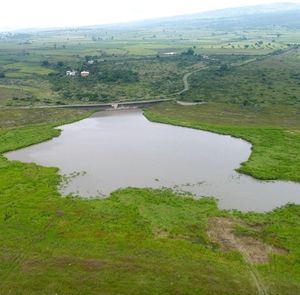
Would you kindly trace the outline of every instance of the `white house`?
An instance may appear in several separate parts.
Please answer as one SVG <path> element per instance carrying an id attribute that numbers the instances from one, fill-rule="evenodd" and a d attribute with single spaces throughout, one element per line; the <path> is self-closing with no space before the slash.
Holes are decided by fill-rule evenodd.
<path id="1" fill-rule="evenodd" d="M 94 64 L 94 60 L 89 60 L 88 63 L 89 65 L 93 65 Z"/>
<path id="2" fill-rule="evenodd" d="M 81 71 L 80 75 L 81 73 L 81 77 L 88 77 L 90 73 L 89 71 Z"/>
<path id="3" fill-rule="evenodd" d="M 167 55 L 176 55 L 178 53 L 176 52 L 167 52 L 163 54 Z"/>
<path id="4" fill-rule="evenodd" d="M 77 72 L 73 70 L 71 71 L 66 71 L 66 76 L 76 76 Z"/>

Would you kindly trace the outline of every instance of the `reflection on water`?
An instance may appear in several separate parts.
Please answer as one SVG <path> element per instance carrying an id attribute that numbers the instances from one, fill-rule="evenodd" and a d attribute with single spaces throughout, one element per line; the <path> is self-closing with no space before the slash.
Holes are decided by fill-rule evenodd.
<path id="1" fill-rule="evenodd" d="M 118 188 L 130 187 L 167 187 L 190 192 L 198 196 L 213 196 L 219 199 L 219 207 L 226 209 L 265 211 L 291 202 L 300 204 L 300 184 L 279 181 L 273 182 L 262 182 L 245 175 L 238 174 L 235 170 L 240 164 L 248 159 L 251 151 L 251 145 L 245 141 L 226 136 L 185 128 L 149 122 L 139 110 L 126 110 L 128 111 L 100 112 L 89 118 L 76 123 L 60 127 L 63 131 L 60 137 L 40 144 L 9 153 L 5 155 L 10 159 L 20 160 L 24 162 L 34 162 L 42 165 L 59 167 L 62 175 L 65 175 L 62 190 L 63 194 L 74 193 L 86 197 L 107 195 Z"/>

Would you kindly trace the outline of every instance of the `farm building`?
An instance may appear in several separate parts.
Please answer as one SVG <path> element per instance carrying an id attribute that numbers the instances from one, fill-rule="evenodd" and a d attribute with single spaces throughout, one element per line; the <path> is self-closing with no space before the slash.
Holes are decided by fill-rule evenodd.
<path id="1" fill-rule="evenodd" d="M 89 71 L 82 71 L 81 73 L 81 77 L 88 77 L 90 73 Z"/>
<path id="2" fill-rule="evenodd" d="M 66 71 L 66 76 L 76 76 L 77 72 L 73 70 L 71 71 Z"/>

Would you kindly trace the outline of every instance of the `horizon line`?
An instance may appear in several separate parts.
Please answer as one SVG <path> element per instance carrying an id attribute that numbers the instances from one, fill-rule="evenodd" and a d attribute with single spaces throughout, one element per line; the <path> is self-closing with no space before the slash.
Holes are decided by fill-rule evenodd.
<path id="1" fill-rule="evenodd" d="M 63 25 L 53 26 L 47 25 L 38 27 L 36 26 L 29 27 L 3 28 L 0 27 L 0 33 L 9 33 L 27 31 L 39 31 L 37 30 L 45 31 L 58 30 L 77 29 L 84 28 L 101 27 L 118 26 L 134 24 L 138 23 L 143 22 L 158 20 L 162 20 L 170 18 L 189 16 L 200 14 L 218 12 L 235 9 L 250 7 L 258 7 L 280 5 L 299 5 L 300 8 L 300 2 L 289 1 L 291 2 L 281 2 L 265 3 L 253 5 L 243 5 L 233 6 L 225 8 L 213 9 L 204 10 L 191 13 L 169 15 L 157 17 L 153 17 L 145 18 L 116 22 L 99 23 L 82 25 Z"/>

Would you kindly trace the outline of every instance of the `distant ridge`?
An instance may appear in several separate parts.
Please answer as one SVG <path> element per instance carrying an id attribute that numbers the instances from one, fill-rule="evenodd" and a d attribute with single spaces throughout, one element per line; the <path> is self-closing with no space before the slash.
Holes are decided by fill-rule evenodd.
<path id="1" fill-rule="evenodd" d="M 296 3 L 276 3 L 272 4 L 258 5 L 222 9 L 185 15 L 155 19 L 129 23 L 119 24 L 113 26 L 126 27 L 146 27 L 155 25 L 158 26 L 168 27 L 176 25 L 191 27 L 198 25 L 204 27 L 210 27 L 214 29 L 221 29 L 225 25 L 224 29 L 236 29 L 236 27 L 258 26 L 291 26 L 289 25 L 300 27 L 300 4 Z"/>
<path id="2" fill-rule="evenodd" d="M 88 30 L 93 29 L 131 29 L 155 27 L 172 28 L 179 26 L 183 26 L 187 28 L 191 28 L 200 26 L 204 28 L 221 29 L 225 29 L 227 30 L 241 28 L 246 28 L 249 26 L 282 26 L 300 28 L 300 4 L 291 2 L 289 3 L 279 3 L 260 5 L 239 7 L 222 9 L 203 12 L 185 15 L 181 15 L 169 17 L 144 20 L 140 21 L 89 26 L 50 28 L 32 28 L 17 30 L 14 32 L 34 33 L 34 32 L 63 30 L 82 29 Z"/>

